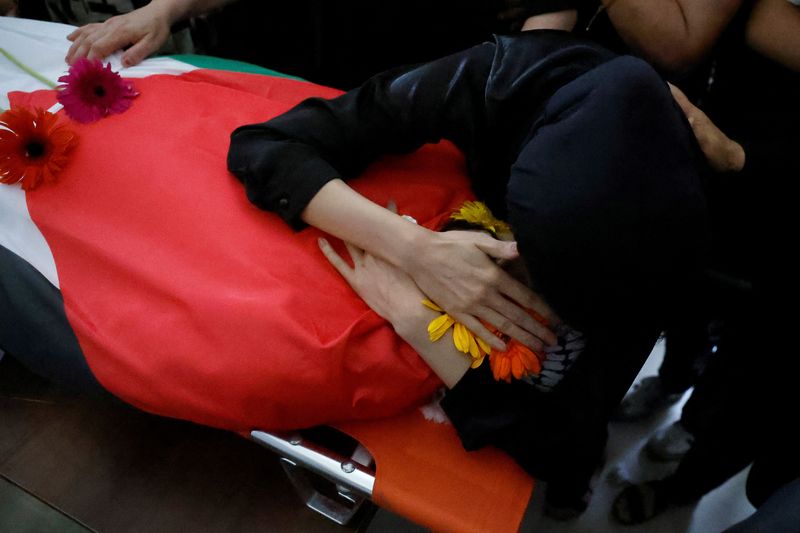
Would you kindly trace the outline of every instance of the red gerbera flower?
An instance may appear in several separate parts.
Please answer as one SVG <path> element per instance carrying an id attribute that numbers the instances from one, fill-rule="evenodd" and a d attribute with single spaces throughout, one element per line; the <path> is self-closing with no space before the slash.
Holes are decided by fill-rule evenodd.
<path id="1" fill-rule="evenodd" d="M 57 124 L 57 116 L 39 108 L 33 112 L 13 105 L 11 109 L 0 114 L 0 183 L 13 184 L 21 181 L 23 190 L 31 190 L 40 184 L 54 181 L 57 175 L 69 160 L 69 153 L 77 146 L 78 138 L 76 134 L 64 126 Z"/>
<path id="2" fill-rule="evenodd" d="M 68 116 L 81 123 L 88 123 L 93 122 L 110 114 L 122 113 L 130 107 L 133 99 L 138 95 L 134 88 L 133 83 L 122 79 L 119 74 L 111 70 L 110 63 L 104 67 L 101 61 L 81 58 L 70 67 L 67 75 L 62 76 L 57 80 L 64 85 L 59 85 L 58 100 L 63 106 Z"/>

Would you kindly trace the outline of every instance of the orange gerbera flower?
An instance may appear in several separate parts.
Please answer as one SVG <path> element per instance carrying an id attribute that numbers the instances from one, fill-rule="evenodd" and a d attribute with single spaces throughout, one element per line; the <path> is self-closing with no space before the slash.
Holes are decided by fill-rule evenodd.
<path id="1" fill-rule="evenodd" d="M 505 343 L 507 348 L 504 352 L 492 348 L 489 356 L 490 366 L 495 380 L 503 380 L 510 383 L 512 375 L 517 380 L 529 375 L 538 375 L 542 369 L 540 357 L 526 346 L 498 330 L 490 324 L 484 323 L 487 328 Z M 543 317 L 532 311 L 528 311 L 536 318 L 543 322 Z"/>
<path id="2" fill-rule="evenodd" d="M 516 341 L 511 340 L 507 346 L 507 351 L 501 352 L 493 349 L 489 356 L 490 365 L 495 380 L 503 380 L 510 383 L 512 375 L 517 380 L 529 375 L 537 375 L 541 370 L 541 363 L 537 355 L 527 347 Z"/>
<path id="3" fill-rule="evenodd" d="M 69 154 L 78 145 L 78 136 L 65 126 L 57 124 L 57 116 L 39 108 L 33 112 L 13 105 L 11 109 L 0 114 L 0 183 L 13 184 L 21 181 L 23 190 L 31 190 L 41 184 L 55 181 L 57 175 L 69 161 Z"/>

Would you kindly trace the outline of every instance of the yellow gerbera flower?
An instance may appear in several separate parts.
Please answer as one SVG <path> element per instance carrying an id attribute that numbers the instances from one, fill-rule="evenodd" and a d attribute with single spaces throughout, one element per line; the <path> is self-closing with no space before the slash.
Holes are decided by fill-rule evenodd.
<path id="1" fill-rule="evenodd" d="M 423 300 L 423 305 L 442 314 L 431 321 L 428 326 L 429 339 L 433 342 L 437 341 L 454 325 L 453 338 L 454 346 L 463 353 L 468 354 L 472 358 L 471 367 L 476 368 L 482 363 L 486 355 L 491 352 L 491 348 L 488 344 L 462 324 L 456 321 L 449 315 L 443 312 L 441 308 L 433 302 L 429 300 Z"/>
<path id="2" fill-rule="evenodd" d="M 449 329 L 455 323 L 454 319 L 445 313 L 434 319 L 429 323 L 428 328 L 429 337 L 432 342 L 439 340 Z"/>
<path id="3" fill-rule="evenodd" d="M 456 211 L 451 215 L 451 219 L 456 220 L 461 220 L 469 223 L 478 225 L 490 231 L 495 234 L 506 232 L 510 232 L 510 226 L 506 223 L 496 218 L 484 203 L 477 201 L 467 201 Z"/>

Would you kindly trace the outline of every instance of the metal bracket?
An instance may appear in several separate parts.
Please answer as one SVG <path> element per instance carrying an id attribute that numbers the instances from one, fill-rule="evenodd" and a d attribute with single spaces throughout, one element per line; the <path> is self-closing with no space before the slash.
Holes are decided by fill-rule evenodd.
<path id="1" fill-rule="evenodd" d="M 376 474 L 372 466 L 372 457 L 360 444 L 349 458 L 337 454 L 296 434 L 287 436 L 252 430 L 250 438 L 281 456 L 281 464 L 293 486 L 308 507 L 340 525 L 348 524 L 365 503 L 371 499 Z M 315 488 L 314 475 L 329 481 L 334 485 L 331 496 L 324 494 Z"/>

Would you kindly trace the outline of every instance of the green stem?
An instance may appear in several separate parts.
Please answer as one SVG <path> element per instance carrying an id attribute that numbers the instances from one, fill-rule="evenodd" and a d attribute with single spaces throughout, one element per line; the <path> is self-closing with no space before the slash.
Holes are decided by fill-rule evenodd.
<path id="1" fill-rule="evenodd" d="M 22 70 L 34 78 L 51 88 L 56 88 L 56 84 L 43 76 L 18 60 L 18 59 L 4 49 L 5 48 L 0 47 L 0 53 L 4 56 L 15 65 Z"/>

